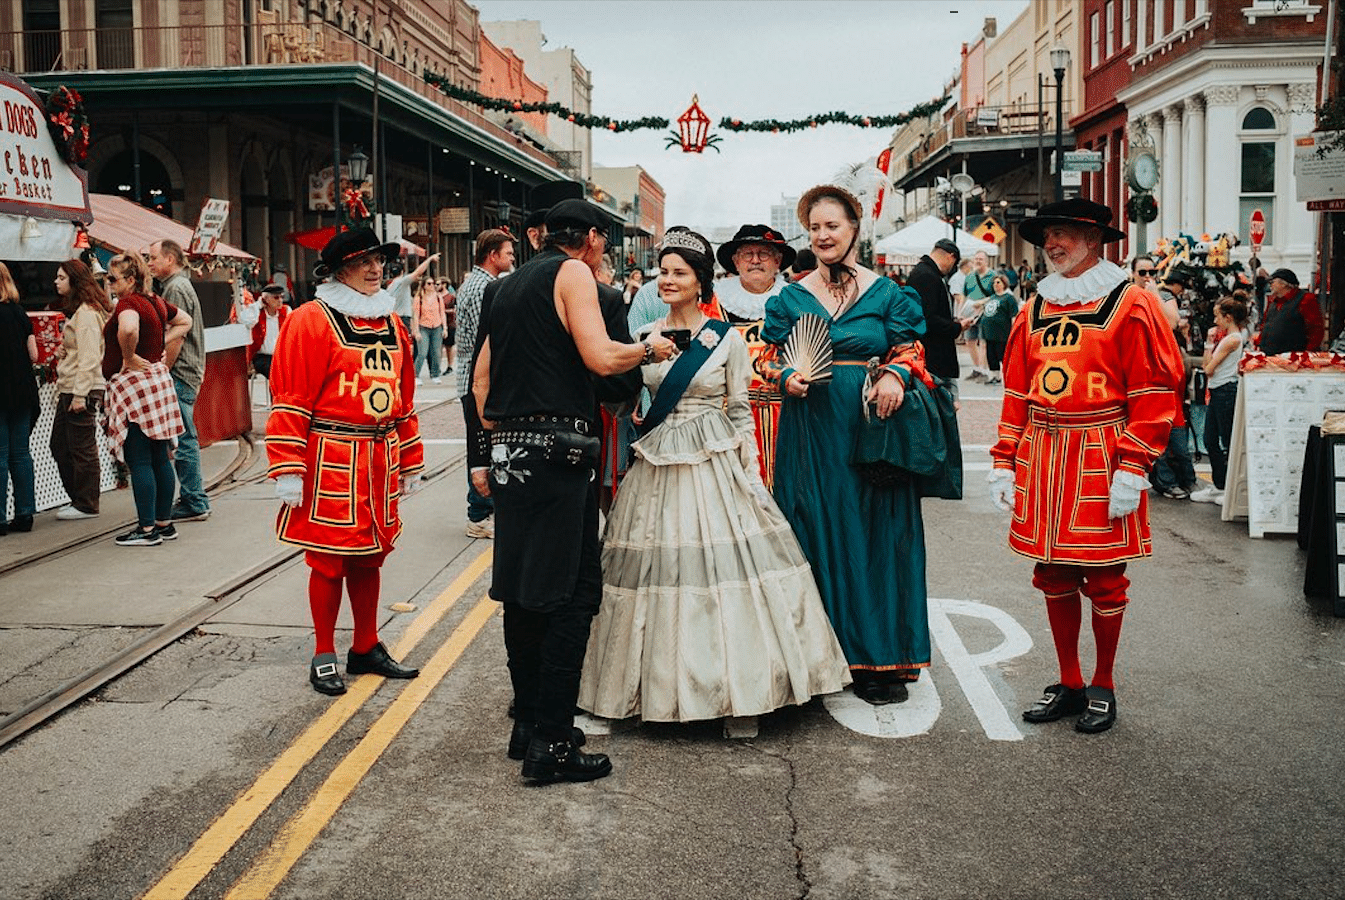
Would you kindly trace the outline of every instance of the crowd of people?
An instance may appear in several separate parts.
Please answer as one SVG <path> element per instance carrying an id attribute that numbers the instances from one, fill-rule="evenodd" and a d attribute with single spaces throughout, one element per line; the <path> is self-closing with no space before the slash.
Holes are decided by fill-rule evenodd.
<path id="1" fill-rule="evenodd" d="M 857 439 L 873 427 L 900 428 L 902 407 L 934 390 L 958 396 L 960 343 L 974 361 L 967 378 L 1003 384 L 1003 405 L 988 486 L 993 503 L 1010 514 L 1009 547 L 1037 562 L 1032 583 L 1043 595 L 1061 674 L 1023 718 L 1038 725 L 1069 717 L 1081 733 L 1106 732 L 1118 719 L 1113 671 L 1128 594 L 1127 563 L 1149 555 L 1148 490 L 1218 503 L 1224 494 L 1240 359 L 1249 348 L 1278 353 L 1321 346 L 1321 310 L 1289 269 L 1273 272 L 1262 312 L 1239 290 L 1217 299 L 1209 332 L 1193 334 L 1189 278 L 1175 270 L 1158 283 L 1152 258 L 1135 257 L 1128 272 L 1103 258 L 1103 245 L 1121 238 L 1106 208 L 1081 198 L 1046 205 L 1019 226 L 1053 271 L 992 269 L 983 252 L 964 262 L 956 242 L 939 239 L 901 285 L 859 263 L 860 224 L 871 213 L 846 187 L 827 183 L 805 192 L 796 209 L 810 246 L 799 253 L 769 226 L 746 224 L 718 248 L 684 225 L 666 230 L 654 279 L 632 271 L 614 288 L 604 221 L 588 202 L 563 198 L 527 224 L 533 255 L 516 269 L 514 235 L 492 228 L 476 236 L 472 270 L 458 289 L 429 273 L 436 254 L 389 280 L 398 249 L 362 227 L 337 233 L 321 252 L 315 301 L 288 308 L 282 284 L 265 285 L 238 316 L 251 331 L 248 362 L 269 381 L 268 468 L 278 499 L 277 538 L 305 550 L 315 643 L 308 678 L 320 694 L 345 693 L 334 633 L 344 592 L 356 623 L 344 672 L 407 679 L 419 673 L 391 657 L 377 635 L 380 570 L 401 533 L 399 502 L 417 489 L 424 458 L 414 400 L 423 367 L 437 384 L 446 352 L 468 433 L 468 537 L 496 540 L 491 595 L 502 604 L 514 723 L 507 750 L 531 782 L 588 781 L 611 773 L 609 757 L 584 751 L 575 709 L 600 718 L 677 722 L 723 719 L 729 736 L 754 735 L 758 716 L 846 688 L 871 706 L 903 702 L 931 659 L 921 481 L 855 464 Z M 204 363 L 200 310 L 179 245 L 166 241 L 110 259 L 105 287 L 80 260 L 61 264 L 54 283 L 67 317 L 56 369 L 58 404 L 50 445 L 71 502 L 57 519 L 99 515 L 98 409 L 112 450 L 128 466 L 138 522 L 117 544 L 146 547 L 177 538 L 176 524 L 209 516 L 192 421 Z M 37 409 L 34 336 L 7 270 L 0 264 L 0 340 L 11 385 L 0 401 L 0 492 L 14 482 L 14 531 L 32 528 L 34 506 L 28 438 Z M 1196 486 L 1189 437 L 1192 406 L 1205 407 L 1203 435 L 1214 483 Z M 1086 681 L 1078 654 L 1084 596 L 1090 601 L 1097 663 Z"/>

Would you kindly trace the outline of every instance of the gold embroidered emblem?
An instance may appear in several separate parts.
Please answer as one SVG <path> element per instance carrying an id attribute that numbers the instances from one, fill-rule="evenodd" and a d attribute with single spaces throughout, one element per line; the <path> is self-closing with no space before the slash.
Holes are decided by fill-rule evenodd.
<path id="1" fill-rule="evenodd" d="M 1044 329 L 1041 340 L 1042 352 L 1051 354 L 1058 353 L 1071 353 L 1078 348 L 1081 338 L 1081 327 L 1066 314 Z"/>
<path id="2" fill-rule="evenodd" d="M 396 380 L 392 356 L 386 347 L 374 344 L 363 351 L 361 373 L 370 380 L 369 387 L 360 395 L 364 405 L 365 413 L 376 420 L 386 419 L 392 415 L 396 399 Z"/>
<path id="3" fill-rule="evenodd" d="M 1066 361 L 1061 361 L 1057 363 L 1052 363 L 1042 369 L 1038 377 L 1038 389 L 1041 394 L 1054 400 L 1067 396 L 1071 391 L 1076 374 Z"/>

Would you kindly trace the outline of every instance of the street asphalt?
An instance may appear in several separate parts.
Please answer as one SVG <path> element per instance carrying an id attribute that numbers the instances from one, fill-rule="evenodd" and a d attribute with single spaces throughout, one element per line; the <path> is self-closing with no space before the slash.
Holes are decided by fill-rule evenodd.
<path id="1" fill-rule="evenodd" d="M 222 607 L 200 627 L 60 716 L 0 751 L 0 810 L 9 824 L 0 843 L 0 897 L 63 900 L 157 897 L 396 898 L 1149 898 L 1341 897 L 1345 862 L 1335 843 L 1345 811 L 1340 772 L 1345 761 L 1345 622 L 1302 594 L 1303 557 L 1290 536 L 1249 539 L 1245 523 L 1220 521 L 1217 506 L 1153 500 L 1154 558 L 1136 564 L 1117 666 L 1118 726 L 1104 735 L 1079 735 L 1065 722 L 1030 727 L 1018 716 L 1055 677 L 1054 651 L 1029 563 L 1006 549 L 1006 519 L 991 506 L 984 485 L 999 388 L 963 383 L 966 499 L 925 503 L 934 661 L 906 704 L 874 710 L 843 694 L 762 717 L 757 738 L 726 740 L 719 722 L 594 728 L 590 748 L 612 755 L 614 775 L 591 784 L 526 787 L 506 755 L 509 693 L 499 616 L 487 600 L 490 542 L 465 538 L 460 414 L 446 386 L 421 391 L 432 479 L 404 505 L 405 533 L 383 571 L 383 639 L 425 672 L 409 683 L 360 676 L 339 701 L 313 693 L 306 680 L 311 644 L 304 561 L 273 540 L 276 505 L 269 482 L 236 481 L 214 495 L 210 520 L 180 525 L 181 540 L 158 548 L 116 548 L 109 538 L 46 557 L 73 536 L 110 529 L 131 517 L 128 491 L 107 495 L 101 519 L 63 523 L 44 513 L 31 534 L 0 538 L 0 566 L 32 560 L 0 575 L 0 712 L 7 715 L 216 593 Z M 205 469 L 221 473 L 238 457 L 235 445 L 207 448 Z M 241 575 L 274 565 L 236 591 Z M 1085 618 L 1085 675 L 1093 655 Z"/>

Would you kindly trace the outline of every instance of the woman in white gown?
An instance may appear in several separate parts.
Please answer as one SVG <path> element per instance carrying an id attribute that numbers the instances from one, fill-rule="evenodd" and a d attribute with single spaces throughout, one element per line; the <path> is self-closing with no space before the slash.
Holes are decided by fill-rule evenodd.
<path id="1" fill-rule="evenodd" d="M 645 721 L 674 722 L 754 716 L 842 689 L 850 680 L 847 664 L 824 609 L 809 566 L 787 522 L 761 483 L 748 389 L 751 363 L 748 348 L 736 329 L 706 317 L 698 304 L 711 298 L 714 259 L 708 241 L 691 231 L 672 231 L 660 254 L 659 291 L 669 310 L 666 319 L 650 328 L 691 332 L 687 349 L 672 360 L 643 367 L 644 382 L 654 397 L 634 447 L 637 458 L 620 488 L 606 528 L 603 555 L 604 591 L 601 609 L 593 624 L 580 688 L 579 707 L 603 718 L 620 719 L 638 715 Z"/>

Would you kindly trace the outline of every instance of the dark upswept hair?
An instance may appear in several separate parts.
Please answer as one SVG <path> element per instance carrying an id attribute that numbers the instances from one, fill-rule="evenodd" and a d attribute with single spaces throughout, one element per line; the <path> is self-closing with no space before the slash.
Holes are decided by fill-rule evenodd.
<path id="1" fill-rule="evenodd" d="M 579 251 L 583 249 L 586 244 L 589 233 L 594 230 L 594 226 L 584 226 L 576 224 L 564 223 L 555 228 L 548 228 L 543 244 L 543 249 L 555 249 Z"/>
<path id="2" fill-rule="evenodd" d="M 87 305 L 106 312 L 111 312 L 113 308 L 106 294 L 94 278 L 90 267 L 79 259 L 71 259 L 60 263 L 57 268 L 65 273 L 69 281 L 70 289 L 63 303 L 63 311 L 68 317 L 73 315 L 81 305 Z"/>
<path id="3" fill-rule="evenodd" d="M 657 260 L 661 263 L 665 255 L 673 254 L 677 255 L 686 262 L 696 276 L 701 290 L 701 303 L 709 302 L 714 292 L 714 266 L 713 253 L 710 243 L 701 235 L 684 226 L 674 226 L 665 230 L 665 239 L 668 234 L 678 232 L 688 235 L 704 247 L 704 251 L 698 251 L 685 246 L 663 246 L 659 252 Z"/>
<path id="4" fill-rule="evenodd" d="M 1219 301 L 1216 308 L 1232 319 L 1235 325 L 1241 328 L 1248 323 L 1250 306 L 1248 295 L 1243 291 L 1239 290 Z"/>

